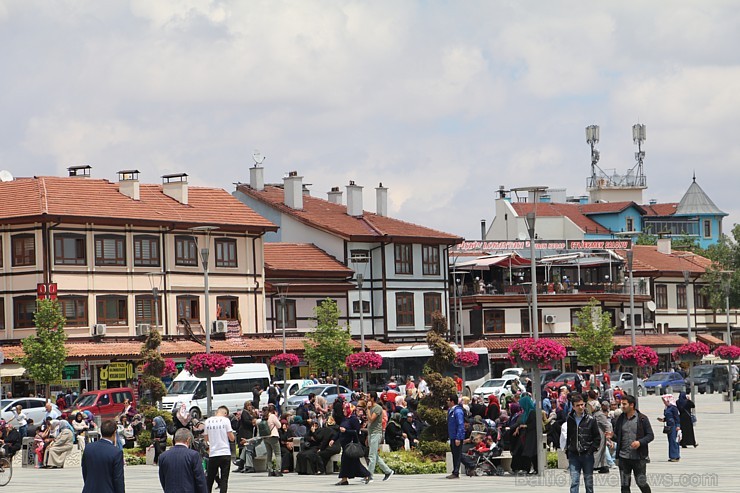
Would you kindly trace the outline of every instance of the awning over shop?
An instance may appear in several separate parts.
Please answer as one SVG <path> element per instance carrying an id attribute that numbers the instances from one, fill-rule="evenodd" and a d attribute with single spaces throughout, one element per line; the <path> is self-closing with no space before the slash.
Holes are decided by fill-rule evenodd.
<path id="1" fill-rule="evenodd" d="M 18 364 L 4 364 L 0 366 L 0 377 L 17 377 L 21 376 L 25 373 L 26 369 Z"/>
<path id="2" fill-rule="evenodd" d="M 504 267 L 508 267 L 522 265 L 529 265 L 529 260 L 522 257 L 513 251 L 512 253 L 504 255 L 484 256 L 462 262 L 457 264 L 453 264 L 453 268 L 459 270 L 490 270 L 490 266 L 498 265 Z"/>

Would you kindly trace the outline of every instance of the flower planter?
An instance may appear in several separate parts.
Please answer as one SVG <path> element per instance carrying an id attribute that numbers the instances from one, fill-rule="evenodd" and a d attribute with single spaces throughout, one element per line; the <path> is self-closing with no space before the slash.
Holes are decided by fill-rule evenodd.
<path id="1" fill-rule="evenodd" d="M 212 371 L 208 370 L 204 371 L 198 371 L 193 374 L 198 378 L 213 378 L 222 376 L 225 372 L 225 369 L 217 369 L 219 370 Z"/>
<path id="2" fill-rule="evenodd" d="M 629 368 L 635 368 L 640 366 L 634 358 L 619 358 L 619 364 L 623 366 Z"/>
<path id="3" fill-rule="evenodd" d="M 465 364 L 454 362 L 453 361 L 452 365 L 457 368 L 469 368 L 474 366 L 476 365 L 470 364 Z"/>
<path id="4" fill-rule="evenodd" d="M 693 363 L 694 362 L 699 362 L 702 360 L 703 356 L 695 354 L 683 354 L 678 357 L 678 360 L 681 362 Z"/>
<path id="5" fill-rule="evenodd" d="M 538 360 L 534 361 L 528 360 L 524 360 L 517 356 L 516 360 L 516 364 L 520 367 L 526 370 L 532 370 L 536 368 L 552 367 L 552 360 Z"/>

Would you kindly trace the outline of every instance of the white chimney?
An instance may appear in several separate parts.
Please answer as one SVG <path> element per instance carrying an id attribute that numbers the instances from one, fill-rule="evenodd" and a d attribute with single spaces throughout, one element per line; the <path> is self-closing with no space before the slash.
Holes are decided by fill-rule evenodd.
<path id="1" fill-rule="evenodd" d="M 668 255 L 672 254 L 671 242 L 671 238 L 659 238 L 657 241 L 657 252 Z"/>
<path id="2" fill-rule="evenodd" d="M 139 170 L 123 170 L 118 172 L 118 177 L 119 191 L 120 193 L 129 197 L 134 200 L 140 200 L 140 195 Z"/>
<path id="3" fill-rule="evenodd" d="M 387 206 L 388 189 L 381 184 L 383 183 L 379 183 L 379 185 L 376 189 L 376 214 L 380 216 L 388 216 L 388 204 Z"/>
<path id="4" fill-rule="evenodd" d="M 347 192 L 347 214 L 356 217 L 361 217 L 363 214 L 362 186 L 356 185 L 354 181 L 350 181 L 346 188 Z"/>
<path id="5" fill-rule="evenodd" d="M 342 196 L 343 192 L 342 191 L 341 192 L 339 187 L 332 187 L 331 191 L 327 192 L 328 197 L 328 201 L 332 203 L 341 205 L 342 203 Z"/>
<path id="6" fill-rule="evenodd" d="M 250 187 L 261 192 L 264 188 L 264 168 L 260 166 L 256 165 L 250 169 Z"/>
<path id="7" fill-rule="evenodd" d="M 188 175 L 184 173 L 163 175 L 163 193 L 183 204 L 188 205 L 188 183 L 187 179 Z"/>
<path id="8" fill-rule="evenodd" d="M 298 176 L 296 171 L 290 171 L 287 176 L 283 178 L 284 184 L 284 204 L 293 209 L 299 210 L 303 210 L 303 195 L 302 176 Z"/>

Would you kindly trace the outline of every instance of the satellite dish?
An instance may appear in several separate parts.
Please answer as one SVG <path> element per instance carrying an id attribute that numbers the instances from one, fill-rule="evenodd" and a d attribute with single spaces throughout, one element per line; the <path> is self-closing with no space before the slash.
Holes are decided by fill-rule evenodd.
<path id="1" fill-rule="evenodd" d="M 5 170 L 0 170 L 0 181 L 3 182 L 9 182 L 14 180 L 13 176 L 9 171 Z"/>
<path id="2" fill-rule="evenodd" d="M 646 305 L 649 311 L 654 312 L 655 312 L 656 308 L 656 304 L 655 302 L 651 300 L 652 301 L 648 301 Z"/>
<path id="3" fill-rule="evenodd" d="M 259 150 L 255 149 L 252 156 L 255 162 L 255 166 L 260 166 L 265 159 L 265 155 L 264 157 Z"/>
<path id="4" fill-rule="evenodd" d="M 619 320 L 624 321 L 625 321 L 627 317 L 625 313 L 620 311 L 618 314 Z"/>
<path id="5" fill-rule="evenodd" d="M 527 238 L 527 236 L 523 233 L 519 233 L 517 238 L 522 241 L 526 240 Z"/>

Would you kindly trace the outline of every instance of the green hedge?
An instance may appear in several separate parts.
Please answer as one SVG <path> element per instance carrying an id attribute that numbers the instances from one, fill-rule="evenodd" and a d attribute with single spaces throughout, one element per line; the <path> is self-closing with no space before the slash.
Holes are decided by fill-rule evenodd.
<path id="1" fill-rule="evenodd" d="M 546 461 L 546 468 L 549 469 L 557 469 L 558 467 L 558 456 L 556 451 L 549 451 L 547 452 Z"/>
<path id="2" fill-rule="evenodd" d="M 140 449 L 145 451 L 147 447 L 151 445 L 153 441 L 152 438 L 151 432 L 147 430 L 142 430 L 139 434 L 136 441 Z"/>
<path id="3" fill-rule="evenodd" d="M 432 456 L 444 458 L 447 452 L 450 452 L 449 442 L 443 441 L 421 441 L 418 446 L 419 453 L 424 456 Z"/>
<path id="4" fill-rule="evenodd" d="M 442 461 L 433 462 L 426 459 L 417 451 L 395 451 L 397 452 L 381 453 L 381 455 L 388 466 L 397 474 L 403 475 L 422 474 L 440 474 L 446 472 L 446 463 Z"/>
<path id="5" fill-rule="evenodd" d="M 130 466 L 135 465 L 146 465 L 146 457 L 138 454 L 135 449 L 124 449 L 123 452 L 125 464 Z"/>

